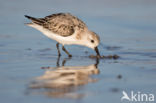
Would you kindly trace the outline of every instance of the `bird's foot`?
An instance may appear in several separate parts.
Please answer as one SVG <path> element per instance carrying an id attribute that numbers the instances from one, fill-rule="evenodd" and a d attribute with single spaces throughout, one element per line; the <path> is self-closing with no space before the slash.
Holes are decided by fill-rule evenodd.
<path id="1" fill-rule="evenodd" d="M 68 57 L 72 57 L 73 56 L 69 54 Z"/>
<path id="2" fill-rule="evenodd" d="M 58 57 L 62 56 L 60 55 L 62 54 L 58 54 Z"/>

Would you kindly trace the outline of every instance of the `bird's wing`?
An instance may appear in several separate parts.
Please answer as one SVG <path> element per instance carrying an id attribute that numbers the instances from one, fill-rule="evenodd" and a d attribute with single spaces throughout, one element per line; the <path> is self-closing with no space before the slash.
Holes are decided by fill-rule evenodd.
<path id="1" fill-rule="evenodd" d="M 33 17 L 26 15 L 24 16 L 29 19 L 34 23 L 40 25 L 41 25 L 45 22 L 43 20 Z"/>
<path id="2" fill-rule="evenodd" d="M 76 28 L 84 30 L 83 29 L 86 27 L 85 22 L 84 24 L 81 20 L 74 16 L 68 13 L 57 13 L 59 14 L 54 14 L 47 16 L 44 18 L 40 18 L 41 21 L 46 21 L 43 23 L 43 27 L 46 28 L 51 31 L 59 35 L 63 36 L 67 37 L 65 36 L 69 36 L 73 34 L 74 34 L 74 33 L 76 30 Z"/>
<path id="3" fill-rule="evenodd" d="M 77 30 L 75 29 L 85 30 L 83 29 L 87 27 L 86 26 L 85 23 L 76 17 L 68 13 L 57 13 L 59 14 L 54 14 L 47 16 L 43 18 L 36 18 L 28 16 L 25 16 L 29 19 L 32 20 L 33 23 L 40 25 L 54 33 L 58 35 L 64 36 L 64 37 L 72 35 Z"/>

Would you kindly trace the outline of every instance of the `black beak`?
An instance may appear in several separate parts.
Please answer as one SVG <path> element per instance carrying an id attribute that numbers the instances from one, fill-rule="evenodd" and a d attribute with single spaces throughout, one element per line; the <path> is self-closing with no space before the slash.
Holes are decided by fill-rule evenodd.
<path id="1" fill-rule="evenodd" d="M 96 51 L 98 57 L 99 56 L 100 58 L 100 54 L 97 46 L 96 48 L 95 46 L 94 50 Z"/>

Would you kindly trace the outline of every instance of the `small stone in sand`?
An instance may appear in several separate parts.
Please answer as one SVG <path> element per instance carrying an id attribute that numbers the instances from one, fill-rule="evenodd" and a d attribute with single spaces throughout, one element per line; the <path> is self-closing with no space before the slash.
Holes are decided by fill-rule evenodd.
<path id="1" fill-rule="evenodd" d="M 121 77 L 123 76 L 119 74 L 117 77 L 119 79 L 123 78 Z"/>

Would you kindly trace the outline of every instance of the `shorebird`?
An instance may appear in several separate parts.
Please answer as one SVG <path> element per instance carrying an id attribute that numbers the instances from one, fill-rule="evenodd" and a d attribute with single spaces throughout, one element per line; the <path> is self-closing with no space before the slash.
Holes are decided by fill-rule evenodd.
<path id="1" fill-rule="evenodd" d="M 58 52 L 58 56 L 62 56 L 61 55 L 59 48 L 59 44 L 62 44 L 62 49 L 69 57 L 73 57 L 72 56 L 65 48 L 64 45 L 72 45 L 72 44 L 85 46 L 93 49 L 96 51 L 97 57 L 100 57 L 100 52 L 99 54 L 98 46 L 100 42 L 100 39 L 98 35 L 94 32 L 89 30 L 85 23 L 81 20 L 75 16 L 74 16 L 69 13 L 56 13 L 58 14 L 53 14 L 45 17 L 43 18 L 37 18 L 25 15 L 25 17 L 31 20 L 33 22 L 29 23 L 26 23 L 26 25 L 27 25 L 34 28 L 38 30 L 51 39 L 57 41 L 56 47 Z"/>

